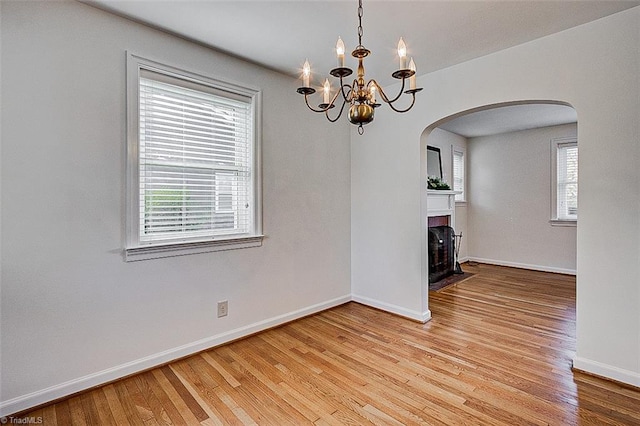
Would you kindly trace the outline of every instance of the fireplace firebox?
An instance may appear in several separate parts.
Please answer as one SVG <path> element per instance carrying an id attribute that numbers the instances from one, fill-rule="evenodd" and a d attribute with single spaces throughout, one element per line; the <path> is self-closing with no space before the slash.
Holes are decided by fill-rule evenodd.
<path id="1" fill-rule="evenodd" d="M 454 254 L 455 244 L 455 233 L 453 228 L 449 226 L 434 226 L 428 228 L 429 238 L 428 248 L 429 262 L 429 283 L 433 283 L 454 274 L 455 266 Z"/>

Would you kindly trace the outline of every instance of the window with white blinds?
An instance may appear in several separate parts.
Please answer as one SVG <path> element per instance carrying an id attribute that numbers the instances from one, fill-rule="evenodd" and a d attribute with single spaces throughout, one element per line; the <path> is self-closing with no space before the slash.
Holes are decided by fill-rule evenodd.
<path id="1" fill-rule="evenodd" d="M 578 147 L 576 142 L 571 142 L 567 143 L 557 143 L 557 219 L 562 220 L 576 220 L 578 212 Z"/>
<path id="2" fill-rule="evenodd" d="M 253 246 L 259 233 L 256 155 L 256 92 L 172 69 L 163 70 L 160 65 L 130 55 L 128 62 L 131 83 L 135 76 L 135 93 L 127 93 L 136 101 L 130 100 L 129 107 L 135 109 L 135 115 L 130 111 L 129 140 L 130 221 L 127 256 L 134 260 L 139 251 L 143 258 L 164 257 L 177 248 L 191 252 L 214 251 L 220 249 L 235 248 L 233 242 Z"/>
<path id="3" fill-rule="evenodd" d="M 453 191 L 461 191 L 461 193 L 455 195 L 455 201 L 466 201 L 465 186 L 465 159 L 464 152 L 460 150 L 453 148 L 452 152 L 453 154 Z"/>

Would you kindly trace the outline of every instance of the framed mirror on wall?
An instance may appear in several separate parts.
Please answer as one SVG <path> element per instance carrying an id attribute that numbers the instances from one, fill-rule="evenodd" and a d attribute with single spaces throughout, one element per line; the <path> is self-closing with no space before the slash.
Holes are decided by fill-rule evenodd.
<path id="1" fill-rule="evenodd" d="M 440 179 L 443 179 L 442 168 L 441 153 L 440 148 L 435 147 L 431 146 L 427 146 L 427 176 L 434 176 Z"/>

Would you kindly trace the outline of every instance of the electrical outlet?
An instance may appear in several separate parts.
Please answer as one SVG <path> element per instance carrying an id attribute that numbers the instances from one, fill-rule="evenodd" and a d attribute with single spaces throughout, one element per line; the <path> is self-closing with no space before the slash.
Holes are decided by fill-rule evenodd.
<path id="1" fill-rule="evenodd" d="M 217 307 L 217 316 L 218 318 L 223 317 L 228 315 L 228 301 L 224 300 L 226 301 L 222 301 L 218 302 Z"/>

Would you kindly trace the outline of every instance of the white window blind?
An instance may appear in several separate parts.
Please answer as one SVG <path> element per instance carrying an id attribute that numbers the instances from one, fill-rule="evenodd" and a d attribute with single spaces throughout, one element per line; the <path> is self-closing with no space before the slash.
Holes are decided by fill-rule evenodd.
<path id="1" fill-rule="evenodd" d="M 461 151 L 453 150 L 453 190 L 463 192 L 460 194 L 455 194 L 455 201 L 465 201 L 465 164 L 464 153 Z"/>
<path id="2" fill-rule="evenodd" d="M 578 148 L 577 143 L 562 143 L 557 145 L 557 218 L 561 220 L 576 220 L 578 212 Z"/>
<path id="3" fill-rule="evenodd" d="M 260 90 L 179 69 L 127 53 L 127 207 L 125 261 L 133 261 L 242 248 L 262 246 L 260 172 L 260 118 L 261 94 Z"/>
<path id="4" fill-rule="evenodd" d="M 219 235 L 246 234 L 252 231 L 252 190 L 251 179 L 253 124 L 251 99 L 236 95 L 222 96 L 219 90 L 142 69 L 139 81 L 139 239 L 141 244 L 173 239 L 187 240 Z"/>

